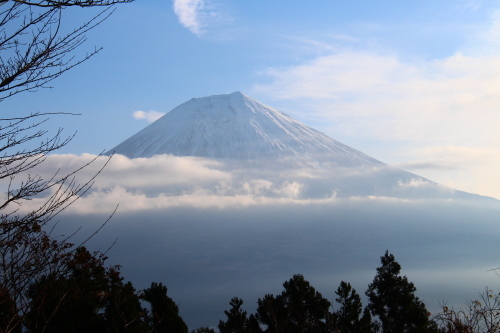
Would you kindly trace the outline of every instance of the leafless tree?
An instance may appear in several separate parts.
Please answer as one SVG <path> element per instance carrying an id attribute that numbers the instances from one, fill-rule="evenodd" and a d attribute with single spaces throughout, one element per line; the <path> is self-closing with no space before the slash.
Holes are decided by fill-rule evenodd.
<path id="1" fill-rule="evenodd" d="M 66 7 L 73 6 L 86 7 L 105 6 L 109 6 L 114 4 L 121 3 L 133 2 L 135 0 L 72 0 L 60 1 L 44 0 L 34 1 L 12 0 L 0 0 L 0 5 L 5 4 L 3 3 L 13 2 L 27 5 L 43 7 Z"/>
<path id="2" fill-rule="evenodd" d="M 66 145 L 72 139 L 62 137 L 61 129 L 52 134 L 42 129 L 45 122 L 51 114 L 31 113 L 10 118 L 2 117 L 0 112 L 0 332 L 21 332 L 24 318 L 31 305 L 26 290 L 41 276 L 60 271 L 64 262 L 74 248 L 67 237 L 56 237 L 52 235 L 54 218 L 90 189 L 96 176 L 83 183 L 76 183 L 74 175 L 88 164 L 69 174 L 60 175 L 57 169 L 49 180 L 37 175 L 36 170 L 46 159 L 46 155 Z M 98 53 L 99 47 L 78 58 L 74 51 L 86 41 L 85 33 L 105 20 L 113 10 L 112 4 L 132 2 L 134 0 L 67 0 L 63 1 L 41 0 L 36 1 L 0 0 L 0 101 L 22 92 L 29 92 L 49 86 L 49 82 Z M 63 32 L 62 25 L 64 10 L 71 6 L 88 7 L 105 6 L 102 11 L 83 24 L 68 32 Z M 30 209 L 24 206 L 30 199 L 45 197 L 42 204 Z"/>
<path id="3" fill-rule="evenodd" d="M 112 13 L 112 4 L 129 2 L 133 0 L 123 0 L 105 1 L 101 0 L 69 1 L 53 1 L 47 0 L 39 1 L 0 0 L 0 101 L 24 91 L 35 91 L 39 88 L 48 87 L 48 83 L 58 77 L 63 73 L 80 64 L 100 51 L 99 47 L 79 58 L 75 57 L 74 50 L 86 41 L 85 33 L 103 22 Z M 64 10 L 71 6 L 89 7 L 98 6 L 107 6 L 104 10 L 80 26 L 68 32 L 63 32 L 61 27 Z"/>
<path id="4" fill-rule="evenodd" d="M 463 306 L 457 309 L 449 308 L 445 303 L 441 304 L 442 311 L 433 318 L 441 327 L 443 332 L 450 333 L 492 333 L 500 331 L 500 294 L 491 290 L 486 287 L 485 291 L 479 294 L 477 299 L 469 301 Z"/>

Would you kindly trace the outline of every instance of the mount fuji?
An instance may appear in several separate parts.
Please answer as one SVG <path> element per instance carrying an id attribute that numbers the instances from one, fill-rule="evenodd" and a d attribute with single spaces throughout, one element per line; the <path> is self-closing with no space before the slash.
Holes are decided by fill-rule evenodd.
<path id="1" fill-rule="evenodd" d="M 155 122 L 112 149 L 108 154 L 113 151 L 131 158 L 148 157 L 159 154 L 170 154 L 178 156 L 195 156 L 229 160 L 266 161 L 270 159 L 277 160 L 288 159 L 316 167 L 320 161 L 346 166 L 371 165 L 382 165 L 384 164 L 358 151 L 343 144 L 275 109 L 267 106 L 239 92 L 230 94 L 191 99 L 177 107 Z"/>
<path id="2" fill-rule="evenodd" d="M 487 198 L 481 196 L 451 189 L 414 174 L 387 165 L 357 150 L 345 145 L 275 109 L 267 106 L 239 92 L 192 99 L 178 106 L 156 121 L 104 154 L 120 154 L 130 158 L 147 158 L 161 154 L 201 157 L 220 161 L 226 168 L 239 173 L 240 177 L 248 179 L 265 179 L 269 181 L 285 183 L 298 182 L 301 186 L 303 196 L 322 197 L 332 193 L 339 196 L 381 196 L 411 198 L 453 198 L 472 199 Z"/>

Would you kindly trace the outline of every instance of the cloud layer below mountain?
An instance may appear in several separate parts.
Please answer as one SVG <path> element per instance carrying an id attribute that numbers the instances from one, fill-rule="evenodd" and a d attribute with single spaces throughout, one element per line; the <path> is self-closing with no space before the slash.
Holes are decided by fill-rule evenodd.
<path id="1" fill-rule="evenodd" d="M 30 173 L 35 172 L 44 179 L 52 178 L 54 170 L 59 170 L 58 175 L 66 175 L 86 164 L 87 166 L 74 175 L 77 183 L 84 183 L 97 174 L 92 189 L 72 205 L 70 209 L 81 214 L 94 213 L 104 213 L 119 204 L 121 211 L 137 211 L 162 210 L 175 207 L 212 208 L 251 207 L 297 205 L 342 205 L 346 202 L 386 201 L 419 203 L 435 200 L 447 201 L 460 199 L 460 193 L 417 176 L 409 178 L 407 174 L 388 168 L 334 168 L 330 170 L 298 169 L 284 169 L 272 171 L 266 168 L 253 168 L 207 159 L 192 157 L 179 157 L 168 155 L 157 155 L 151 158 L 130 159 L 121 155 L 114 155 L 110 160 L 106 157 L 87 154 L 77 155 L 49 155 L 44 163 Z M 42 195 L 24 203 L 20 209 L 27 210 L 43 204 L 46 197 Z"/>

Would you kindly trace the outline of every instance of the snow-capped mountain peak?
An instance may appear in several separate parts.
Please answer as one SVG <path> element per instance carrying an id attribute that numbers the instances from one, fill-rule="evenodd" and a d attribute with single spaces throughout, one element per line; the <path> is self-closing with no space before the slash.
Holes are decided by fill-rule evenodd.
<path id="1" fill-rule="evenodd" d="M 358 151 L 332 139 L 324 134 L 303 124 L 282 112 L 267 106 L 239 92 L 192 99 L 178 106 L 158 120 L 109 151 L 124 155 L 131 158 L 148 157 L 158 154 L 171 154 L 179 156 L 196 156 L 221 159 L 264 161 L 271 159 L 292 160 L 312 166 L 325 163 L 343 166 L 368 165 L 382 165 L 384 164 Z"/>

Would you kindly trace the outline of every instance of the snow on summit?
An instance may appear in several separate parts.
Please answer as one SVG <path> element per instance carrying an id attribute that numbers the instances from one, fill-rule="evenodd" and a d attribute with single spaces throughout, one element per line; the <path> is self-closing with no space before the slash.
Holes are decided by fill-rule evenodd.
<path id="1" fill-rule="evenodd" d="M 320 162 L 343 166 L 372 165 L 382 165 L 384 164 L 360 152 L 334 140 L 322 133 L 303 124 L 282 112 L 267 106 L 239 92 L 192 99 L 178 106 L 158 120 L 109 151 L 124 155 L 130 158 L 149 157 L 159 154 L 170 154 L 178 156 L 195 156 L 212 158 L 259 161 L 273 159 L 285 159 L 312 166 L 316 165 Z"/>

